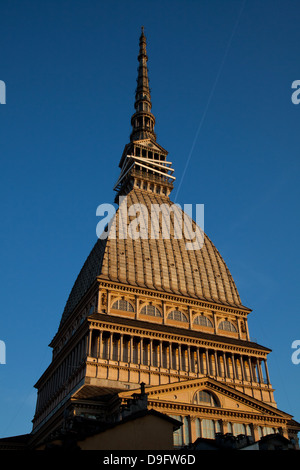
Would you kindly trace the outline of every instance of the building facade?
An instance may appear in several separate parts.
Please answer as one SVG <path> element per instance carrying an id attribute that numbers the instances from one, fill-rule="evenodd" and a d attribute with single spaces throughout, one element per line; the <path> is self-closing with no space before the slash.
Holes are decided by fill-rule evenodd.
<path id="1" fill-rule="evenodd" d="M 188 220 L 189 235 L 180 238 L 177 231 L 185 216 L 181 209 L 173 205 L 170 196 L 175 182 L 174 171 L 166 150 L 157 143 L 148 77 L 146 39 L 142 29 L 139 47 L 137 84 L 130 142 L 125 147 L 119 163 L 120 175 L 114 187 L 119 208 L 108 227 L 109 236 L 100 237 L 91 251 L 74 284 L 66 304 L 58 330 L 50 344 L 53 351 L 52 361 L 36 384 L 38 395 L 31 436 L 31 448 L 40 446 L 77 417 L 106 422 L 120 420 L 122 409 L 128 405 L 133 394 L 144 384 L 149 408 L 182 422 L 174 434 L 174 446 L 188 445 L 200 438 L 215 438 L 217 433 L 251 436 L 255 441 L 266 435 L 277 433 L 297 444 L 297 433 L 300 427 L 293 417 L 277 408 L 267 366 L 268 348 L 251 341 L 247 320 L 251 310 L 242 304 L 236 285 L 222 257 L 212 242 L 193 221 Z M 193 249 L 186 249 L 191 240 L 197 241 Z"/>

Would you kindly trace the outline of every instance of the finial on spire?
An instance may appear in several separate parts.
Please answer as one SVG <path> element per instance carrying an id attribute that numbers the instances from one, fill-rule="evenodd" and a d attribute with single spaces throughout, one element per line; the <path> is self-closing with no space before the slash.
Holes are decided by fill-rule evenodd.
<path id="1" fill-rule="evenodd" d="M 137 84 L 135 96 L 135 112 L 131 120 L 133 129 L 130 137 L 131 141 L 149 139 L 156 140 L 156 136 L 154 131 L 155 119 L 151 111 L 152 106 L 149 83 L 147 63 L 148 59 L 146 48 L 146 38 L 144 34 L 144 25 L 141 28 L 141 33 L 139 45 L 138 63 L 139 61 Z"/>

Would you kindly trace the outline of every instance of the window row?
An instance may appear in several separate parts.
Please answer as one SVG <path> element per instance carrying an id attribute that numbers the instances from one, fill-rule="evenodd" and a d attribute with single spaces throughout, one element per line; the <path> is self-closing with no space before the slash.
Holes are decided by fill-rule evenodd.
<path id="1" fill-rule="evenodd" d="M 118 299 L 112 304 L 112 309 L 125 311 L 130 312 L 134 312 L 134 308 L 132 304 L 128 301 L 123 299 Z M 143 306 L 140 313 L 146 315 L 158 317 L 162 317 L 162 313 L 160 309 L 154 305 L 148 304 Z M 178 321 L 187 323 L 188 319 L 185 313 L 184 313 L 179 310 L 173 310 L 168 314 L 167 318 Z M 201 314 L 196 316 L 193 323 L 197 325 L 213 328 L 213 324 L 211 320 L 206 316 Z M 225 331 L 237 332 L 235 325 L 231 322 L 227 320 L 224 320 L 219 323 L 218 328 Z"/>
<path id="2" fill-rule="evenodd" d="M 223 424 L 222 420 L 218 420 L 197 418 L 193 421 L 194 428 L 192 433 L 190 416 L 185 416 L 171 415 L 171 417 L 181 422 L 182 426 L 173 433 L 173 442 L 175 447 L 181 447 L 190 444 L 200 437 L 210 439 L 215 439 L 217 433 L 230 433 L 234 436 L 242 435 L 251 436 L 254 438 L 253 426 L 248 424 L 233 422 L 235 423 L 227 422 L 225 427 Z M 260 426 L 258 428 L 258 434 L 259 438 L 271 434 L 278 432 L 276 428 Z"/>
<path id="3" fill-rule="evenodd" d="M 135 146 L 134 149 L 134 154 L 133 156 L 141 157 L 149 159 L 164 161 L 166 159 L 164 155 L 158 153 L 148 149 L 149 148 L 140 148 L 137 146 Z"/>

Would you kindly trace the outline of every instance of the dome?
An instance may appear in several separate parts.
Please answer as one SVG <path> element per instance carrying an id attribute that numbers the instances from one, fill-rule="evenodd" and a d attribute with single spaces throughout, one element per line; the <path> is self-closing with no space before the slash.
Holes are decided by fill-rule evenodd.
<path id="1" fill-rule="evenodd" d="M 243 307 L 234 281 L 223 259 L 209 237 L 204 234 L 204 239 L 201 249 L 187 250 L 185 238 L 179 239 L 174 237 L 154 239 L 133 238 L 128 236 L 124 239 L 120 238 L 118 232 L 120 212 L 120 208 L 114 217 L 114 222 L 117 229 L 116 237 L 109 237 L 104 240 L 98 239 L 86 261 L 72 289 L 63 313 L 61 323 L 67 318 L 99 275 L 103 279 L 140 288 L 144 288 L 201 300 L 232 307 Z M 170 206 L 174 203 L 168 197 L 139 189 L 132 189 L 127 195 L 127 205 L 142 204 L 150 211 L 152 204 L 166 204 Z M 197 226 L 193 220 L 193 227 Z"/>

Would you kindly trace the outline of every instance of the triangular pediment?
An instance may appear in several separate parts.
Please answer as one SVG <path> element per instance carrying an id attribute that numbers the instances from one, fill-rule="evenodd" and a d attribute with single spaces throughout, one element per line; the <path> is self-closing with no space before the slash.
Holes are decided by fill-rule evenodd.
<path id="1" fill-rule="evenodd" d="M 155 142 L 151 139 L 142 139 L 144 140 L 136 141 L 135 140 L 135 144 L 137 144 L 146 148 L 150 149 L 154 151 L 162 152 L 163 153 L 168 154 L 168 152 L 160 145 L 156 142 Z"/>
<path id="2" fill-rule="evenodd" d="M 160 403 L 164 405 L 171 402 L 173 406 L 189 406 L 194 407 L 200 405 L 197 403 L 196 396 L 198 391 L 206 391 L 211 393 L 215 398 L 219 408 L 230 411 L 244 413 L 249 413 L 267 416 L 271 416 L 278 418 L 291 419 L 290 415 L 276 408 L 238 390 L 231 386 L 218 381 L 209 377 L 204 377 L 195 379 L 171 383 L 170 384 L 148 387 L 145 388 L 145 393 L 147 393 L 150 406 L 154 403 Z M 120 398 L 131 397 L 133 390 L 119 393 Z"/>

